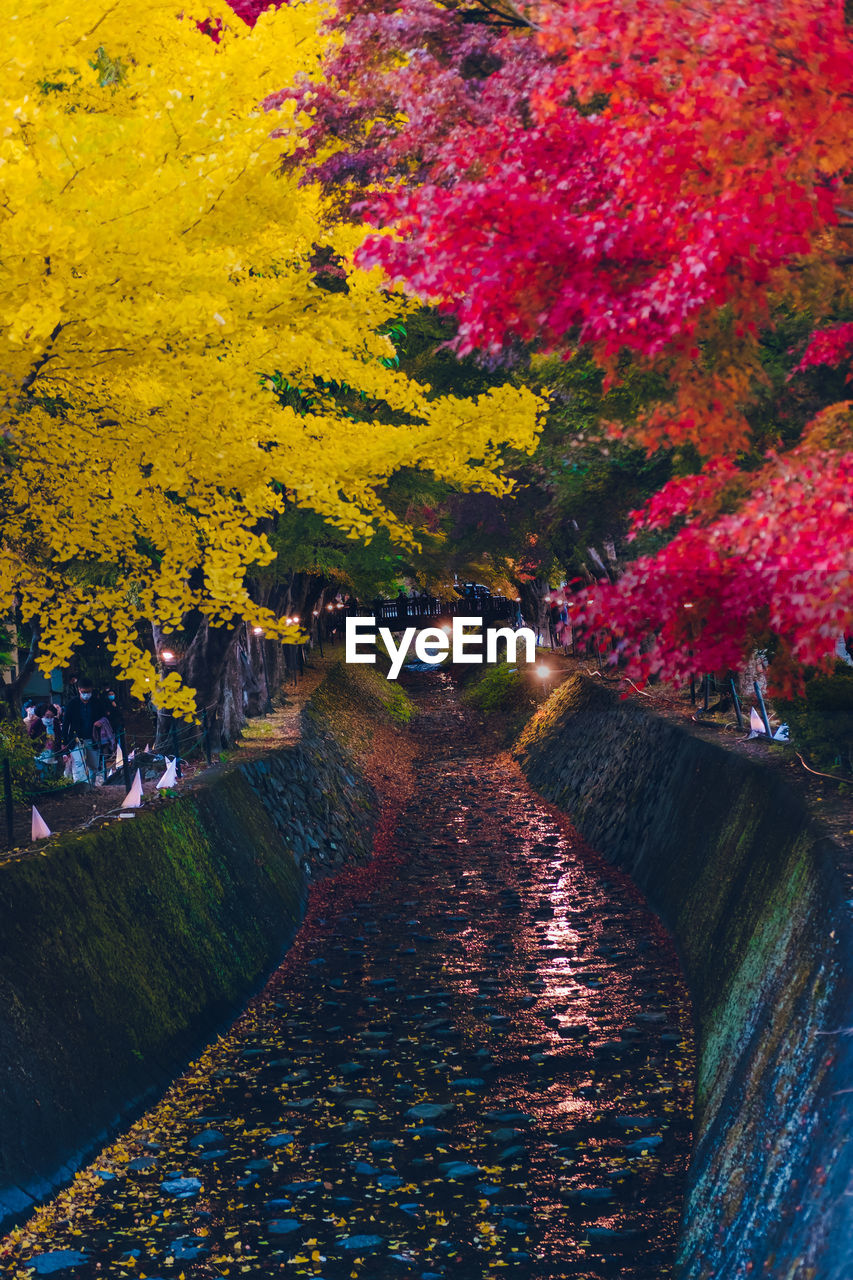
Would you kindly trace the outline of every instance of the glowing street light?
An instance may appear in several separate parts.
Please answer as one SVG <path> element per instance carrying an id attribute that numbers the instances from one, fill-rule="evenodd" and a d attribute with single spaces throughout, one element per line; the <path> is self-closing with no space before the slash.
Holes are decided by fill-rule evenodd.
<path id="1" fill-rule="evenodd" d="M 258 625 L 253 628 L 253 635 L 259 636 L 264 634 L 264 629 Z"/>
<path id="2" fill-rule="evenodd" d="M 161 658 L 163 662 L 169 663 L 175 661 L 175 655 L 173 651 L 166 649 L 161 651 Z"/>
<path id="3" fill-rule="evenodd" d="M 537 674 L 545 681 L 551 673 L 550 668 L 544 664 L 540 664 L 536 669 Z"/>

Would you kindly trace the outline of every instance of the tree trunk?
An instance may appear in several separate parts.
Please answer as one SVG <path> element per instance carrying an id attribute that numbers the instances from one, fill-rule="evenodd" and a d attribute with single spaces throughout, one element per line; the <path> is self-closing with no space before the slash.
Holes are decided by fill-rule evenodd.
<path id="1" fill-rule="evenodd" d="M 615 583 L 619 575 L 618 561 L 616 555 L 614 541 L 604 540 L 604 551 L 610 564 L 606 563 L 604 559 L 595 546 L 587 546 L 587 552 L 595 567 L 595 571 L 592 577 L 605 578 L 611 583 Z"/>
<path id="2" fill-rule="evenodd" d="M 181 643 L 175 636 L 165 636 L 156 624 L 151 624 L 157 654 L 170 647 L 180 652 L 174 665 L 186 684 L 195 689 L 198 715 L 206 708 L 211 748 L 215 752 L 234 743 L 249 717 L 264 714 L 287 677 L 300 673 L 303 659 L 299 648 L 255 635 L 245 622 L 228 627 L 214 627 L 200 617 L 194 631 L 190 624 Z M 316 574 L 295 573 L 266 587 L 250 583 L 254 600 L 280 617 L 297 616 L 309 632 L 317 599 L 321 600 L 327 585 Z M 156 750 L 172 754 L 175 746 L 173 724 L 181 753 L 198 740 L 199 728 L 157 710 Z"/>
<path id="3" fill-rule="evenodd" d="M 550 642 L 550 621 L 549 606 L 545 598 L 550 594 L 550 588 L 547 580 L 538 577 L 521 585 L 519 593 L 522 599 L 522 609 L 523 615 L 541 638 L 542 643 Z"/>
<path id="4" fill-rule="evenodd" d="M 203 618 L 174 666 L 185 682 L 195 690 L 198 715 L 206 708 L 212 750 L 216 751 L 234 742 L 246 720 L 244 694 L 246 668 L 245 649 L 241 660 L 238 650 L 240 634 L 245 631 L 242 624 L 226 627 L 213 627 Z M 155 750 L 172 753 L 174 749 L 173 724 L 178 737 L 179 748 L 182 752 L 199 737 L 198 727 L 187 723 L 158 708 Z M 155 647 L 158 653 L 169 646 L 158 626 L 153 624 Z"/>
<path id="5" fill-rule="evenodd" d="M 313 611 L 322 606 L 323 595 L 329 586 L 317 575 L 294 571 L 283 581 L 278 581 L 265 591 L 257 588 L 252 593 L 255 600 L 281 617 L 299 617 L 301 625 L 316 643 L 318 619 L 313 618 Z M 261 639 L 251 636 L 250 652 L 252 665 L 261 686 L 261 699 L 264 695 L 264 685 L 268 686 L 270 698 L 301 669 L 301 658 L 298 647 Z M 250 707 L 249 714 L 263 714 L 263 707 L 259 701 L 258 707 Z"/>
<path id="6" fill-rule="evenodd" d="M 20 662 L 20 651 L 18 652 L 19 662 L 15 679 L 2 683 L 3 695 L 6 703 L 7 713 L 10 719 L 22 718 L 22 696 L 23 686 L 35 667 L 40 632 L 37 624 L 33 622 L 29 648 L 23 662 Z M 21 624 L 19 611 L 16 607 L 15 614 L 15 632 L 19 634 Z"/>

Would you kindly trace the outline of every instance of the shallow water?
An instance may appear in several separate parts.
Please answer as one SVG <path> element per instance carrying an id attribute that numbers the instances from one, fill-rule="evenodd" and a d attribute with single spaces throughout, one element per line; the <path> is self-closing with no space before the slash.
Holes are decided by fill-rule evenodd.
<path id="1" fill-rule="evenodd" d="M 294 949 L 261 997 L 152 1112 L 106 1154 L 15 1243 L 6 1273 L 161 1277 L 272 1276 L 441 1278 L 618 1276 L 627 1280 L 663 1280 L 671 1266 L 690 1142 L 692 1051 L 688 1002 L 670 944 L 629 883 L 585 848 L 566 820 L 532 794 L 512 764 L 479 744 L 443 676 L 425 680 L 417 732 L 425 742 L 418 791 L 370 865 L 318 888 Z"/>

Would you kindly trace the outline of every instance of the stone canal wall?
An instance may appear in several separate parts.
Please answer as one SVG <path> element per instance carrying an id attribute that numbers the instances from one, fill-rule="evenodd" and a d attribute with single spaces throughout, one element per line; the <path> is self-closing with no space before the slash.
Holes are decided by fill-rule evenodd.
<path id="1" fill-rule="evenodd" d="M 267 757 L 235 767 L 174 801 L 88 832 L 73 832 L 0 867 L 0 1221 L 7 1225 L 71 1175 L 75 1166 L 172 1077 L 194 1051 L 233 1015 L 285 950 L 303 915 L 308 881 L 322 869 L 370 855 L 377 797 L 354 763 L 362 737 L 391 722 L 384 679 L 363 673 L 353 682 L 334 669 L 303 711 L 301 740 Z"/>
<path id="2" fill-rule="evenodd" d="M 780 1280 L 841 1280 L 853 1276 L 853 1124 L 853 1014 L 851 892 L 839 849 L 823 837 L 802 803 L 777 772 L 693 735 L 577 675 L 558 689 L 524 729 L 514 751 L 532 784 L 568 813 L 593 848 L 630 873 L 675 936 L 693 996 L 699 1044 L 696 1135 L 677 1271 L 678 1280 L 721 1280 L 765 1276 Z"/>

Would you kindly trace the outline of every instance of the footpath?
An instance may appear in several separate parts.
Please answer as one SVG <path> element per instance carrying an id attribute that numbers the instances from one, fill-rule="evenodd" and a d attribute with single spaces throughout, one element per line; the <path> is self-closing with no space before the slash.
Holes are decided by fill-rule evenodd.
<path id="1" fill-rule="evenodd" d="M 326 657 L 312 656 L 298 685 L 279 690 L 273 710 L 266 715 L 249 719 L 238 743 L 228 751 L 214 753 L 212 765 L 207 764 L 199 745 L 182 765 L 183 777 L 173 790 L 176 795 L 198 785 L 206 785 L 226 769 L 299 740 L 301 711 L 333 663 L 339 659 L 340 651 L 330 650 Z M 77 786 L 44 791 L 35 800 L 36 807 L 53 834 L 85 829 L 120 820 L 121 806 L 126 794 L 123 782 L 106 786 Z M 31 839 L 31 805 L 15 802 L 13 846 L 0 851 L 0 863 L 38 851 L 44 854 L 50 847 L 50 839 L 33 843 Z M 169 804 L 172 795 L 157 790 L 157 781 L 165 769 L 165 764 L 149 765 L 142 780 L 144 808 Z M 136 775 L 131 764 L 131 778 Z"/>

